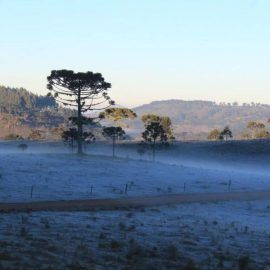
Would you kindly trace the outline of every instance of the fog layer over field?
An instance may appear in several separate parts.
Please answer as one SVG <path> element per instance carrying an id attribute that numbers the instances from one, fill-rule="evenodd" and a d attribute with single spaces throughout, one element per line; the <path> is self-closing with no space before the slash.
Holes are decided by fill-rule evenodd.
<path id="1" fill-rule="evenodd" d="M 61 143 L 35 142 L 28 142 L 28 148 L 24 151 L 18 148 L 19 142 L 1 142 L 1 163 L 0 200 L 4 202 L 41 200 L 108 198 L 183 193 L 240 191 L 263 190 L 270 190 L 270 186 L 268 165 L 269 159 L 267 150 L 270 146 L 268 141 L 262 142 L 175 143 L 166 148 L 159 148 L 156 154 L 156 162 L 152 162 L 152 152 L 150 148 L 141 156 L 137 153 L 138 144 L 124 143 L 117 145 L 116 152 L 117 158 L 111 158 L 112 149 L 110 144 L 100 143 L 85 146 L 87 155 L 79 156 L 71 153 L 71 149 Z M 261 143 L 259 148 L 256 146 Z"/>

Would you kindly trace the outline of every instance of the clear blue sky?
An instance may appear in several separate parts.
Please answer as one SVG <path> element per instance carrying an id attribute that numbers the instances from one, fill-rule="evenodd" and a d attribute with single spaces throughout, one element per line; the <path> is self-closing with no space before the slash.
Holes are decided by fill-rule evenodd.
<path id="1" fill-rule="evenodd" d="M 107 81 L 112 83 L 111 95 L 118 103 L 131 106 L 161 99 L 199 99 L 219 101 L 260 102 L 270 104 L 270 0 L 138 0 L 134 1 L 121 0 L 0 0 L 0 84 L 26 88 L 41 95 L 46 93 L 46 77 L 52 69 L 72 69 L 76 71 L 88 71 L 101 72 Z"/>

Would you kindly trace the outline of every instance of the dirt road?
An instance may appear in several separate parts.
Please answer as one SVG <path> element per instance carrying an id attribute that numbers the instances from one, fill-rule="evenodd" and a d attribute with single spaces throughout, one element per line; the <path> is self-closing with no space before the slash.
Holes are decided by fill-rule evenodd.
<path id="1" fill-rule="evenodd" d="M 4 213 L 15 212 L 49 211 L 80 211 L 103 210 L 111 210 L 131 208 L 142 207 L 157 206 L 170 204 L 191 203 L 204 203 L 224 201 L 234 201 L 270 199 L 270 191 L 252 191 L 250 192 L 234 192 L 214 193 L 178 194 L 154 196 L 137 197 L 118 199 L 98 199 L 80 200 L 58 201 L 44 201 L 32 202 L 10 203 L 0 203 L 0 212 Z"/>

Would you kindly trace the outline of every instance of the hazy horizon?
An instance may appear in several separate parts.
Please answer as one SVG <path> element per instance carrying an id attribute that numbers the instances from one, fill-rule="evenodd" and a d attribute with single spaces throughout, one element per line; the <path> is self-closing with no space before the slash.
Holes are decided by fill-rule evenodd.
<path id="1" fill-rule="evenodd" d="M 217 101 L 208 99 L 191 99 L 185 98 L 187 99 L 181 98 L 165 98 L 163 99 L 156 99 L 150 100 L 146 102 L 142 102 L 135 105 L 129 105 L 125 103 L 121 104 L 117 102 L 116 103 L 114 106 L 115 107 L 123 107 L 134 108 L 149 104 L 156 102 L 176 101 L 193 102 L 212 102 L 218 105 L 229 105 L 229 104 L 233 105 L 233 103 L 237 103 L 237 106 L 242 106 L 245 104 L 252 105 L 253 102 L 256 106 L 257 104 L 270 106 L 270 103 L 264 103 L 252 101 L 248 102 L 240 102 L 236 100 L 230 101 Z M 33 94 L 38 95 L 44 96 L 47 94 L 40 93 L 33 91 L 29 90 L 22 86 L 14 87 L 16 86 L 5 85 L 1 85 L 0 83 L 0 87 L 5 87 L 9 88 L 20 89 L 21 88 L 26 90 Z"/>

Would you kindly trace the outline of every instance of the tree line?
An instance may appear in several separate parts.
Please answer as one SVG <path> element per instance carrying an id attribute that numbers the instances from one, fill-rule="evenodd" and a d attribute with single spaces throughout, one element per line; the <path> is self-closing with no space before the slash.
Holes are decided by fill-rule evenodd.
<path id="1" fill-rule="evenodd" d="M 268 130 L 267 131 L 266 126 L 263 122 L 255 121 L 249 121 L 246 127 L 246 131 L 241 134 L 242 139 L 258 139 L 269 138 L 270 134 Z M 207 139 L 210 140 L 227 140 L 233 137 L 232 132 L 229 127 L 230 126 L 226 126 L 221 132 L 219 129 L 214 129 L 208 134 Z M 267 124 L 270 124 L 270 117 L 267 121 Z"/>
<path id="2" fill-rule="evenodd" d="M 68 129 L 62 128 L 56 132 L 61 132 L 61 136 L 64 141 L 72 145 L 73 148 L 76 143 L 77 151 L 79 154 L 83 153 L 83 145 L 86 143 L 93 143 L 96 139 L 90 128 L 101 127 L 103 136 L 112 140 L 113 150 L 113 157 L 115 154 L 115 146 L 116 142 L 126 137 L 125 126 L 122 120 L 138 118 L 136 113 L 129 109 L 125 108 L 118 108 L 112 107 L 115 103 L 108 94 L 111 87 L 110 83 L 106 82 L 101 73 L 85 72 L 75 72 L 71 70 L 53 70 L 47 78 L 48 83 L 47 86 L 49 92 L 46 97 L 41 97 L 34 95 L 23 89 L 0 87 L 0 108 L 5 111 L 6 109 L 14 111 L 50 107 L 56 110 L 62 110 L 69 120 L 70 125 Z M 157 144 L 167 145 L 170 140 L 174 139 L 171 119 L 167 116 L 161 116 L 153 114 L 144 114 L 141 119 L 144 125 L 144 130 L 141 135 L 143 145 L 151 145 L 153 152 L 153 160 L 155 155 L 155 149 Z M 243 134 L 243 138 L 249 139 L 269 137 L 269 133 L 266 129 L 265 124 L 260 122 L 252 121 L 247 124 L 247 132 Z M 209 134 L 207 138 L 210 140 L 227 140 L 234 137 L 231 130 L 228 125 L 222 130 L 214 129 Z M 50 120 L 50 115 L 40 116 L 44 127 Z M 114 125 L 102 127 L 102 120 L 108 120 L 113 121 Z M 41 137 L 40 133 L 34 130 L 30 137 L 35 138 Z M 87 115 L 89 112 L 91 116 Z"/>

